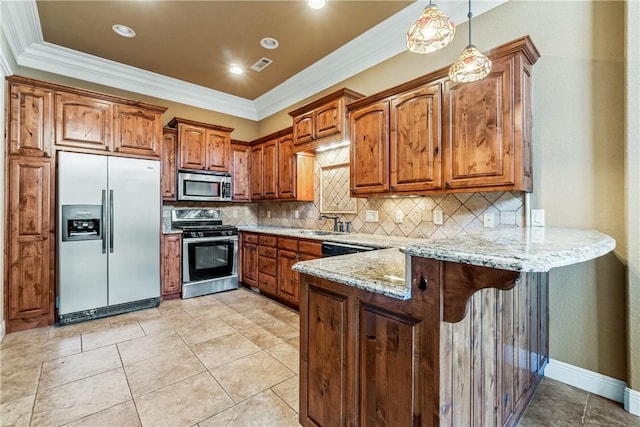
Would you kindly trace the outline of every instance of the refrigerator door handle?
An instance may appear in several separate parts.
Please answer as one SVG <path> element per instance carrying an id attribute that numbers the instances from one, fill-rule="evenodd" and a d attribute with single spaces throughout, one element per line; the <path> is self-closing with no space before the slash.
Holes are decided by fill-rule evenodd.
<path id="1" fill-rule="evenodd" d="M 101 226 L 102 248 L 102 253 L 105 254 L 106 252 L 106 234 L 105 236 L 106 227 L 105 223 L 107 215 L 106 194 L 106 190 L 102 189 L 102 215 Z"/>
<path id="2" fill-rule="evenodd" d="M 110 253 L 114 253 L 114 205 L 113 190 L 110 190 L 110 193 L 109 198 L 110 196 L 109 205 L 110 212 L 109 219 L 109 224 L 110 230 L 109 235 L 110 249 Z"/>

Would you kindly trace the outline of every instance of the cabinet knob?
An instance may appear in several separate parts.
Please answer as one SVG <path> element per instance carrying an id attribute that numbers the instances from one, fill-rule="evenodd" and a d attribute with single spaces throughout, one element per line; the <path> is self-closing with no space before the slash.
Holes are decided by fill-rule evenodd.
<path id="1" fill-rule="evenodd" d="M 418 288 L 423 291 L 425 291 L 428 287 L 428 282 L 422 275 L 418 281 Z"/>
<path id="2" fill-rule="evenodd" d="M 451 182 L 450 181 L 446 181 L 445 184 L 445 185 L 448 189 L 451 185 Z"/>

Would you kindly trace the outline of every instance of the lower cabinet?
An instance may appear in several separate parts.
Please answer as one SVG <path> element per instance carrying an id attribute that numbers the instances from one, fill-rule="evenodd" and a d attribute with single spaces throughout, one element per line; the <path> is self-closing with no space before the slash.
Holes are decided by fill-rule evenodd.
<path id="1" fill-rule="evenodd" d="M 252 233 L 242 232 L 240 237 L 241 247 L 241 254 L 240 252 L 241 259 L 240 282 L 241 282 L 247 285 L 257 287 L 258 275 L 258 234 Z"/>
<path id="2" fill-rule="evenodd" d="M 261 292 L 273 296 L 277 296 L 277 239 L 275 236 L 263 235 L 259 235 L 258 258 L 258 281 L 257 286 Z"/>
<path id="3" fill-rule="evenodd" d="M 172 234 L 163 234 L 161 248 L 162 257 L 161 274 L 161 296 L 162 300 L 180 298 L 181 294 L 181 286 L 182 282 L 181 278 L 182 260 L 181 252 L 182 242 L 181 234 L 176 233 Z"/>

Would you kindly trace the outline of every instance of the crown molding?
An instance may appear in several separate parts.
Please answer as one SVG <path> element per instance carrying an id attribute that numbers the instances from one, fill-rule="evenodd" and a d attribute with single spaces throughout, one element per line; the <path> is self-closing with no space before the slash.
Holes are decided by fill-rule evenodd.
<path id="1" fill-rule="evenodd" d="M 253 101 L 98 57 L 45 42 L 43 38 L 35 0 L 0 1 L 2 14 L 7 18 L 2 20 L 2 26 L 17 64 L 23 66 L 142 94 L 198 107 L 256 121 L 265 118 L 394 56 L 405 51 L 404 39 L 406 30 L 421 12 L 426 0 L 417 1 L 269 91 Z M 447 13 L 458 25 L 466 21 L 467 1 L 447 1 L 445 8 Z M 476 1 L 473 14 L 477 16 L 509 0 Z"/>

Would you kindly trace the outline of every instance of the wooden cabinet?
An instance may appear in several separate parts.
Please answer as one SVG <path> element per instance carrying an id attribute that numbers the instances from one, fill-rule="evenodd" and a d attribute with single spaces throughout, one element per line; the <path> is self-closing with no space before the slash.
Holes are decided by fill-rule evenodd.
<path id="1" fill-rule="evenodd" d="M 176 298 L 180 298 L 182 282 L 181 276 L 182 266 L 182 236 L 177 232 L 172 234 L 163 234 L 161 248 L 162 257 L 161 270 L 161 296 L 163 300 Z"/>
<path id="2" fill-rule="evenodd" d="M 313 155 L 309 153 L 295 153 L 291 131 L 291 127 L 258 139 L 252 142 L 251 191 L 251 200 L 287 200 L 314 201 L 314 184 Z"/>
<path id="3" fill-rule="evenodd" d="M 354 111 L 350 116 L 351 140 L 350 181 L 350 192 L 353 197 L 389 192 L 389 135 L 388 130 L 389 104 L 387 100 Z"/>
<path id="4" fill-rule="evenodd" d="M 114 104 L 114 152 L 129 156 L 155 157 L 159 157 L 160 153 L 162 132 L 162 112 L 158 111 L 152 111 L 134 106 Z"/>
<path id="5" fill-rule="evenodd" d="M 546 273 L 521 273 L 413 257 L 411 261 L 411 299 L 400 300 L 307 275 L 300 275 L 301 364 L 300 381 L 300 423 L 306 426 L 330 425 L 511 426 L 516 424 L 540 382 L 548 357 L 548 289 Z"/>
<path id="6" fill-rule="evenodd" d="M 177 130 L 170 128 L 163 128 L 163 135 L 161 165 L 162 170 L 161 183 L 162 197 L 163 201 L 175 201 L 177 197 L 177 168 L 176 161 L 177 139 Z"/>
<path id="7" fill-rule="evenodd" d="M 12 332 L 42 326 L 53 323 L 54 253 L 55 230 L 53 226 L 54 210 L 52 204 L 52 165 L 50 159 L 27 157 L 14 157 L 9 159 L 7 175 L 7 232 L 6 264 L 8 282 L 6 287 L 7 311 L 7 331 Z"/>
<path id="8" fill-rule="evenodd" d="M 473 83 L 454 83 L 447 78 L 447 70 L 443 69 L 386 91 L 356 101 L 349 105 L 351 137 L 351 191 L 353 196 L 410 195 L 465 191 L 532 191 L 531 144 L 531 70 L 539 55 L 528 36 L 495 48 L 490 54 L 493 64 L 492 70 L 487 78 Z"/>
<path id="9" fill-rule="evenodd" d="M 231 148 L 231 170 L 232 178 L 233 200 L 236 201 L 250 201 L 251 195 L 249 183 L 250 181 L 250 169 L 251 147 L 245 143 L 235 142 L 232 141 Z"/>
<path id="10" fill-rule="evenodd" d="M 241 232 L 240 242 L 241 240 L 241 256 L 242 258 L 241 263 L 242 269 L 241 267 L 240 281 L 247 285 L 257 287 L 258 285 L 258 234 L 255 233 Z"/>
<path id="11" fill-rule="evenodd" d="M 293 117 L 293 136 L 294 148 L 295 152 L 312 151 L 318 146 L 324 144 L 342 140 L 348 137 L 346 125 L 346 104 L 363 96 L 356 92 L 344 88 L 288 113 Z"/>
<path id="12" fill-rule="evenodd" d="M 318 241 L 313 241 L 291 238 L 278 238 L 278 254 L 277 258 L 278 262 L 278 285 L 277 296 L 298 308 L 299 302 L 299 273 L 292 270 L 292 266 L 299 261 L 304 261 L 322 257 L 322 243 Z"/>
<path id="13" fill-rule="evenodd" d="M 258 281 L 257 285 L 261 292 L 269 295 L 276 296 L 277 294 L 277 238 L 274 236 L 260 234 L 258 237 L 259 242 L 258 249 Z"/>
<path id="14" fill-rule="evenodd" d="M 223 172 L 229 172 L 231 139 L 230 135 L 233 129 L 216 125 L 202 123 L 176 117 L 169 122 L 168 126 L 177 128 L 178 132 L 178 159 L 177 163 L 179 169 L 201 170 Z"/>
<path id="15" fill-rule="evenodd" d="M 56 145 L 62 147 L 69 147 L 102 151 L 111 151 L 113 142 L 113 103 L 90 96 L 85 96 L 68 93 L 57 93 L 55 99 L 56 123 Z"/>
<path id="16" fill-rule="evenodd" d="M 8 117 L 8 154 L 39 157 L 50 157 L 52 153 L 53 139 L 53 91 L 24 84 L 11 84 L 10 89 L 10 95 Z"/>

